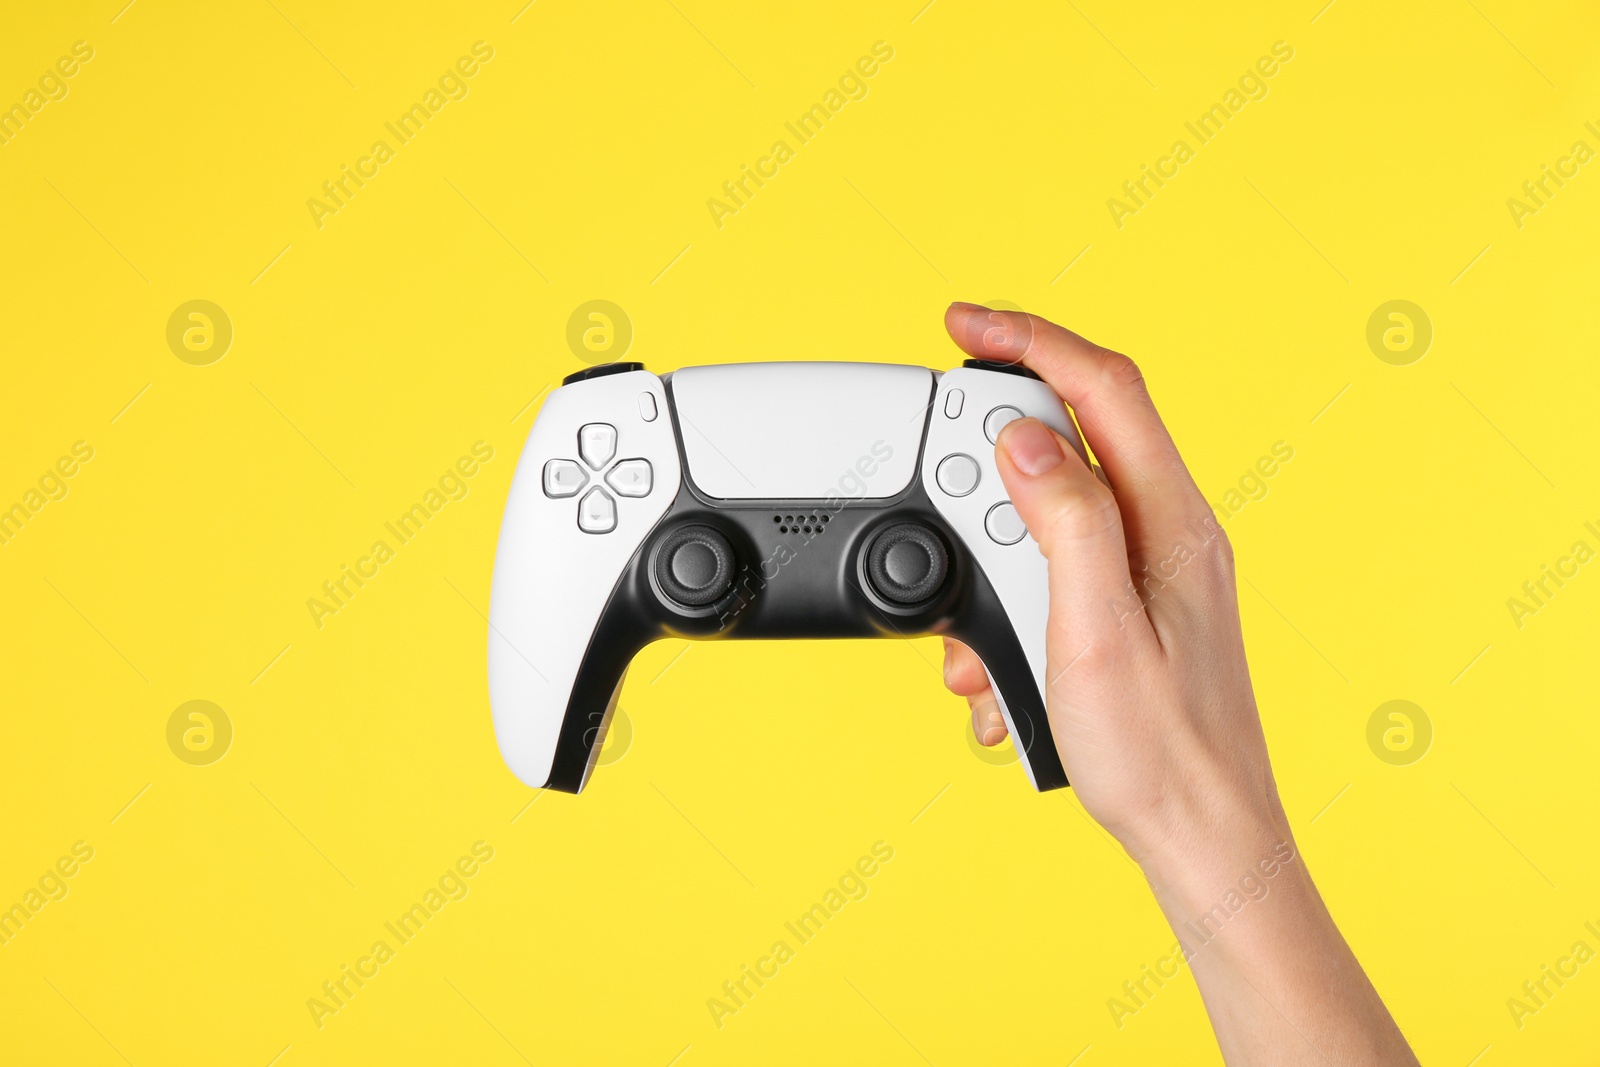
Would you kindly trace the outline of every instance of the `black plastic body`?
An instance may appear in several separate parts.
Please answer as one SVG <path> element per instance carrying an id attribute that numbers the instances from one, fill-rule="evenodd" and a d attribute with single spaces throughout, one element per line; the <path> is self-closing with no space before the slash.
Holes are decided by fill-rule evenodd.
<path id="1" fill-rule="evenodd" d="M 968 644 L 984 662 L 1012 717 L 1014 745 L 1026 753 L 1040 791 L 1068 786 L 1047 721 L 1044 704 L 1030 664 L 995 591 L 977 563 L 930 502 L 921 480 L 922 455 L 910 485 L 894 498 L 860 500 L 721 500 L 705 496 L 692 486 L 668 376 L 666 390 L 684 474 L 677 496 L 623 571 L 603 611 L 575 679 L 546 788 L 575 793 L 581 789 L 600 746 L 626 670 L 640 648 L 663 637 L 699 639 L 794 639 L 949 636 Z M 710 525 L 730 541 L 736 557 L 735 578 L 730 592 L 712 605 L 692 608 L 673 603 L 653 578 L 655 553 L 675 529 L 696 524 Z M 902 606 L 877 595 L 867 574 L 865 551 L 878 531 L 903 522 L 917 523 L 936 534 L 948 550 L 948 573 L 941 588 L 923 603 Z"/>

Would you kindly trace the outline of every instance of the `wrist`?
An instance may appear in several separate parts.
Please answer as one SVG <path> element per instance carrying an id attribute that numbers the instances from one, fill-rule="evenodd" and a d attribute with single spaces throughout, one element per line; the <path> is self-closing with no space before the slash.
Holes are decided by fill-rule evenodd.
<path id="1" fill-rule="evenodd" d="M 1266 790 L 1219 788 L 1171 792 L 1159 809 L 1122 840 L 1163 903 L 1204 911 L 1229 891 L 1255 892 L 1255 883 L 1276 881 L 1285 868 L 1300 866 L 1298 848 L 1270 781 Z"/>
<path id="2" fill-rule="evenodd" d="M 1208 815 L 1197 817 L 1178 829 L 1148 837 L 1138 860 L 1157 900 L 1192 966 L 1203 955 L 1214 967 L 1228 960 L 1237 965 L 1275 955 L 1274 945 L 1296 943 L 1309 947 L 1320 943 L 1331 922 L 1279 805 L 1221 806 L 1213 803 Z M 1267 973 L 1278 969 L 1269 963 Z"/>
<path id="3" fill-rule="evenodd" d="M 1160 906 L 1184 945 L 1192 950 L 1227 930 L 1232 932 L 1259 925 L 1259 921 L 1239 921 L 1246 916 L 1259 917 L 1267 908 L 1279 913 L 1289 900 L 1303 905 L 1315 895 L 1297 846 L 1290 835 L 1273 833 L 1237 843 L 1238 847 L 1214 851 L 1203 861 L 1186 862 L 1179 860 L 1146 865 L 1142 869 Z"/>

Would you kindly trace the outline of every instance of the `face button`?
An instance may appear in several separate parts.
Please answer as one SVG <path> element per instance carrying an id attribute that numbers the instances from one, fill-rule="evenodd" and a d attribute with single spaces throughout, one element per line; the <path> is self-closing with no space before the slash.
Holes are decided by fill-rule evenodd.
<path id="1" fill-rule="evenodd" d="M 603 364 L 582 370 L 566 376 L 563 380 L 563 385 L 567 385 L 609 375 L 643 370 L 645 366 L 639 362 L 620 362 Z"/>
<path id="2" fill-rule="evenodd" d="M 978 478 L 982 476 L 978 468 L 978 461 L 962 453 L 955 453 L 939 461 L 939 470 L 934 470 L 933 481 L 939 483 L 939 488 L 952 496 L 965 496 L 978 488 Z"/>
<path id="3" fill-rule="evenodd" d="M 886 600 L 899 605 L 911 605 L 926 601 L 935 595 L 944 584 L 949 568 L 948 553 L 942 540 L 928 528 L 913 523 L 902 523 L 887 528 L 876 536 L 867 549 L 866 570 L 873 589 Z"/>
<path id="4" fill-rule="evenodd" d="M 658 412 L 656 401 L 653 393 L 645 392 L 639 395 L 638 404 L 641 418 L 647 422 L 652 422 L 657 418 Z"/>
<path id="5" fill-rule="evenodd" d="M 618 462 L 605 476 L 605 482 L 618 494 L 625 497 L 642 497 L 647 495 L 652 487 L 652 467 L 647 459 L 628 459 Z"/>
<path id="6" fill-rule="evenodd" d="M 985 529 L 991 539 L 1002 545 L 1010 545 L 1021 541 L 1027 534 L 1026 527 L 1012 504 L 1007 501 L 996 505 L 990 509 L 985 518 Z"/>
<path id="7" fill-rule="evenodd" d="M 547 462 L 543 469 L 543 488 L 546 495 L 552 498 L 563 498 L 575 495 L 588 481 L 588 476 L 576 462 L 568 459 L 554 459 Z"/>
<path id="8" fill-rule="evenodd" d="M 964 400 L 963 390 L 953 389 L 947 395 L 944 409 L 946 417 L 953 419 L 960 417 Z"/>
<path id="9" fill-rule="evenodd" d="M 1015 407 L 1007 406 L 1001 406 L 992 410 L 984 420 L 984 431 L 986 436 L 991 444 L 997 443 L 998 436 L 1002 428 L 1011 421 L 1023 417 L 1022 412 Z"/>
<path id="10" fill-rule="evenodd" d="M 674 530 L 662 540 L 654 554 L 653 575 L 659 588 L 670 600 L 687 607 L 703 607 L 714 603 L 727 594 L 733 583 L 734 557 L 732 546 L 722 534 L 709 526 L 693 525 Z"/>
<path id="11" fill-rule="evenodd" d="M 587 533 L 600 534 L 611 532 L 616 526 L 616 508 L 614 499 L 602 488 L 596 486 L 584 496 L 579 505 L 578 522 L 580 529 Z"/>
<path id="12" fill-rule="evenodd" d="M 592 469 L 599 470 L 612 459 L 616 452 L 617 434 L 615 427 L 604 423 L 591 423 L 581 427 L 579 433 L 579 449 L 581 457 Z"/>
<path id="13" fill-rule="evenodd" d="M 976 488 L 980 479 L 980 469 L 973 457 L 958 453 L 946 457 L 940 463 L 936 471 L 936 482 L 941 490 L 950 496 L 961 497 L 968 495 Z"/>

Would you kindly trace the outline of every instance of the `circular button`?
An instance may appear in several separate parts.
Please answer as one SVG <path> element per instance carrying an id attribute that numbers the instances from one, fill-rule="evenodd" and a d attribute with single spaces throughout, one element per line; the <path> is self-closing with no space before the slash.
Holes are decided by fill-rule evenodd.
<path id="1" fill-rule="evenodd" d="M 985 518 L 985 529 L 992 540 L 1003 545 L 1010 545 L 1021 541 L 1027 534 L 1027 529 L 1014 507 L 1008 500 L 995 505 L 990 509 Z"/>
<path id="2" fill-rule="evenodd" d="M 725 536 L 709 526 L 695 525 L 676 530 L 663 539 L 656 552 L 653 572 L 659 587 L 672 600 L 684 606 L 701 607 L 711 604 L 723 597 L 732 586 L 735 553 Z"/>
<path id="3" fill-rule="evenodd" d="M 943 459 L 936 470 L 936 482 L 941 490 L 950 496 L 961 497 L 968 495 L 976 488 L 980 479 L 980 467 L 972 457 L 957 453 Z"/>
<path id="4" fill-rule="evenodd" d="M 1011 421 L 1024 417 L 1023 413 L 1015 407 L 1007 406 L 1000 406 L 990 411 L 984 422 L 984 431 L 991 444 L 997 443 L 998 436 L 1002 428 Z"/>
<path id="5" fill-rule="evenodd" d="M 949 557 L 943 541 L 929 529 L 913 523 L 902 523 L 888 528 L 874 538 L 867 550 L 867 572 L 873 589 L 885 599 L 897 604 L 909 605 L 928 600 L 943 586 L 949 570 Z"/>

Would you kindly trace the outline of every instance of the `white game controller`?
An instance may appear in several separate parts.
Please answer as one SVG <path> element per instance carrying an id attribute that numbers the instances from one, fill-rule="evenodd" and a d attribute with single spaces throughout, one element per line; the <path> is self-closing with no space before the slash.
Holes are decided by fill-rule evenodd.
<path id="1" fill-rule="evenodd" d="M 1006 422 L 1025 415 L 1039 418 L 1083 451 L 1072 422 L 1055 391 L 1021 366 L 972 360 L 943 374 L 922 367 L 866 363 L 780 362 L 691 367 L 657 377 L 636 363 L 602 365 L 570 376 L 544 403 L 530 432 L 507 501 L 493 579 L 488 656 L 490 694 L 499 749 L 515 775 L 529 785 L 578 793 L 588 780 L 628 664 L 641 647 L 659 638 L 801 638 L 947 635 L 969 644 L 983 661 L 1029 779 L 1040 791 L 1068 785 L 1045 714 L 1046 562 L 1007 498 L 993 459 L 995 437 Z"/>

